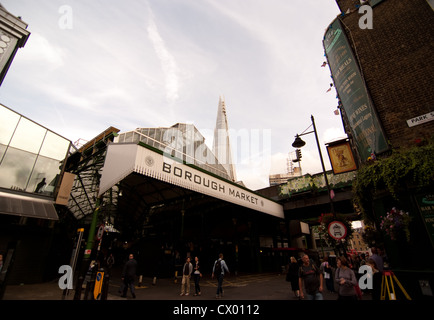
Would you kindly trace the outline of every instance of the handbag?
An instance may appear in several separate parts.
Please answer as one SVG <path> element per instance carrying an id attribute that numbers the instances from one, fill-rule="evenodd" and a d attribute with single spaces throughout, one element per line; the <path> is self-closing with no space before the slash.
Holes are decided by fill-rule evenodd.
<path id="1" fill-rule="evenodd" d="M 354 286 L 358 300 L 362 300 L 362 292 L 358 284 L 357 284 Z"/>

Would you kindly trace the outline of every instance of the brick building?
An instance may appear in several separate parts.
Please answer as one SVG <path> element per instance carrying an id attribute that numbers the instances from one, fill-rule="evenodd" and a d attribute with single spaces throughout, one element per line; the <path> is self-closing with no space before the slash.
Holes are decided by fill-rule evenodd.
<path id="1" fill-rule="evenodd" d="M 359 166 L 358 174 L 374 158 L 379 166 L 398 152 L 409 152 L 423 146 L 432 146 L 434 135 L 434 37 L 434 14 L 431 1 L 427 0 L 404 1 L 400 0 L 335 0 L 341 12 L 328 27 L 325 33 L 323 43 L 326 57 L 338 98 L 343 124 Z M 403 281 L 413 296 L 431 296 L 434 289 L 434 249 L 434 208 L 432 199 L 434 194 L 434 176 L 431 170 L 427 172 L 429 182 L 421 186 L 406 177 L 405 183 L 395 182 L 400 186 L 392 186 L 395 192 L 390 191 L 391 186 L 387 185 L 365 191 L 372 201 L 369 210 L 378 229 L 382 217 L 395 205 L 408 212 L 412 218 L 410 225 L 411 240 L 403 244 L 384 237 L 384 245 L 394 271 Z M 428 160 L 434 158 L 432 148 L 422 149 L 429 153 Z M 432 289 L 430 294 L 421 286 L 422 281 Z M 422 263 L 418 257 L 424 256 Z"/>
<path id="2" fill-rule="evenodd" d="M 434 57 L 432 53 L 434 49 L 434 13 L 427 0 L 399 1 L 392 1 L 388 0 L 376 1 L 376 5 L 372 7 L 372 29 L 360 29 L 359 20 L 364 18 L 363 14 L 359 12 L 360 0 L 336 0 L 337 4 L 344 15 L 339 17 L 360 66 L 361 72 L 381 123 L 384 129 L 386 137 L 392 148 L 413 146 L 416 139 L 431 138 L 434 128 L 434 121 L 410 127 L 406 121 L 434 111 Z"/>

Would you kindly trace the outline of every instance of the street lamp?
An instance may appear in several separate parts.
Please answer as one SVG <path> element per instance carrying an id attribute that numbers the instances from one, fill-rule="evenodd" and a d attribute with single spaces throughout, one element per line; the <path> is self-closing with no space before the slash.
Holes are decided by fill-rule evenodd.
<path id="1" fill-rule="evenodd" d="M 305 132 L 304 132 L 300 134 L 296 134 L 295 139 L 292 145 L 295 148 L 300 148 L 302 147 L 307 143 L 299 137 L 307 134 L 314 133 L 315 135 L 317 145 L 323 171 L 323 173 L 328 193 L 331 211 L 334 217 L 336 217 L 335 211 L 334 209 L 333 200 L 331 196 L 331 190 L 329 185 L 327 176 L 321 151 L 317 133 L 314 118 L 312 114 L 311 117 L 313 129 L 313 131 Z"/>

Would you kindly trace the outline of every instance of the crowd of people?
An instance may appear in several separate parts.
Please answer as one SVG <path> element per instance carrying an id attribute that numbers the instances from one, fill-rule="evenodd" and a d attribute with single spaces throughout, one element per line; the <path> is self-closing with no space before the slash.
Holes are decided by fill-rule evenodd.
<path id="1" fill-rule="evenodd" d="M 322 300 L 324 290 L 336 295 L 337 300 L 357 300 L 362 299 L 363 294 L 370 294 L 373 300 L 380 300 L 381 279 L 382 273 L 387 263 L 379 248 L 371 248 L 371 254 L 367 255 L 363 253 L 337 257 L 331 256 L 325 256 L 318 264 L 306 254 L 297 259 L 292 256 L 286 268 L 286 281 L 290 282 L 291 289 L 295 299 Z M 195 256 L 193 263 L 188 256 L 182 266 L 181 296 L 190 296 L 191 279 L 194 279 L 194 296 L 201 296 L 200 282 L 202 275 L 199 257 Z M 125 264 L 122 273 L 122 287 L 119 291 L 122 297 L 126 297 L 129 288 L 134 299 L 135 298 L 134 281 L 137 270 L 137 262 L 131 253 L 129 259 Z M 221 252 L 214 262 L 212 269 L 212 278 L 217 280 L 216 299 L 223 297 L 223 282 L 225 274 L 229 274 L 229 269 Z M 369 266 L 372 272 L 367 276 L 372 277 L 372 287 L 361 289 L 358 284 L 363 273 L 359 273 L 360 266 Z"/>
<path id="2" fill-rule="evenodd" d="M 193 277 L 195 291 L 194 296 L 201 296 L 200 281 L 202 277 L 201 266 L 199 261 L 199 257 L 195 256 L 193 264 L 191 262 L 191 258 L 187 257 L 182 267 L 181 296 L 189 296 L 191 284 L 190 283 L 191 278 Z M 121 297 L 127 297 L 128 288 L 130 289 L 132 297 L 136 299 L 134 281 L 137 274 L 137 269 L 138 265 L 133 254 L 129 254 L 129 260 L 124 265 L 121 276 L 122 284 L 119 293 L 121 293 Z M 225 274 L 229 274 L 229 269 L 224 259 L 222 253 L 220 253 L 218 259 L 214 262 L 212 270 L 212 278 L 217 280 L 217 284 L 216 299 L 223 297 L 223 282 Z"/>
<path id="3" fill-rule="evenodd" d="M 332 294 L 336 294 L 338 300 L 360 300 L 364 294 L 371 294 L 373 300 L 379 300 L 380 298 L 382 272 L 387 265 L 387 259 L 382 253 L 381 249 L 373 247 L 370 255 L 363 254 L 356 254 L 337 257 L 336 262 L 331 260 L 331 256 L 325 256 L 318 265 L 305 253 L 298 261 L 295 257 L 291 257 L 286 269 L 286 280 L 290 282 L 291 288 L 295 298 L 313 300 L 322 300 L 324 289 Z M 371 271 L 367 276 L 372 278 L 371 287 L 362 290 L 359 285 L 359 280 L 364 273 L 359 273 L 360 266 L 369 266 Z"/>

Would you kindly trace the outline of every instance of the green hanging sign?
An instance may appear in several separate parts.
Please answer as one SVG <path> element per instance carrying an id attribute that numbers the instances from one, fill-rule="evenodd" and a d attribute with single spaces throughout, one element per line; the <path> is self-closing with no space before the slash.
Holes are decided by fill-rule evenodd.
<path id="1" fill-rule="evenodd" d="M 328 62 L 337 92 L 350 125 L 351 129 L 358 152 L 362 160 L 365 161 L 371 156 L 371 153 L 379 154 L 389 149 L 386 139 L 360 71 L 359 67 L 339 19 L 336 19 L 329 27 L 324 37 L 323 44 Z"/>
<path id="2" fill-rule="evenodd" d="M 424 194 L 416 196 L 416 199 L 420 213 L 422 217 L 422 220 L 424 223 L 433 247 L 434 247 L 434 193 L 426 193 L 428 194 Z"/>

